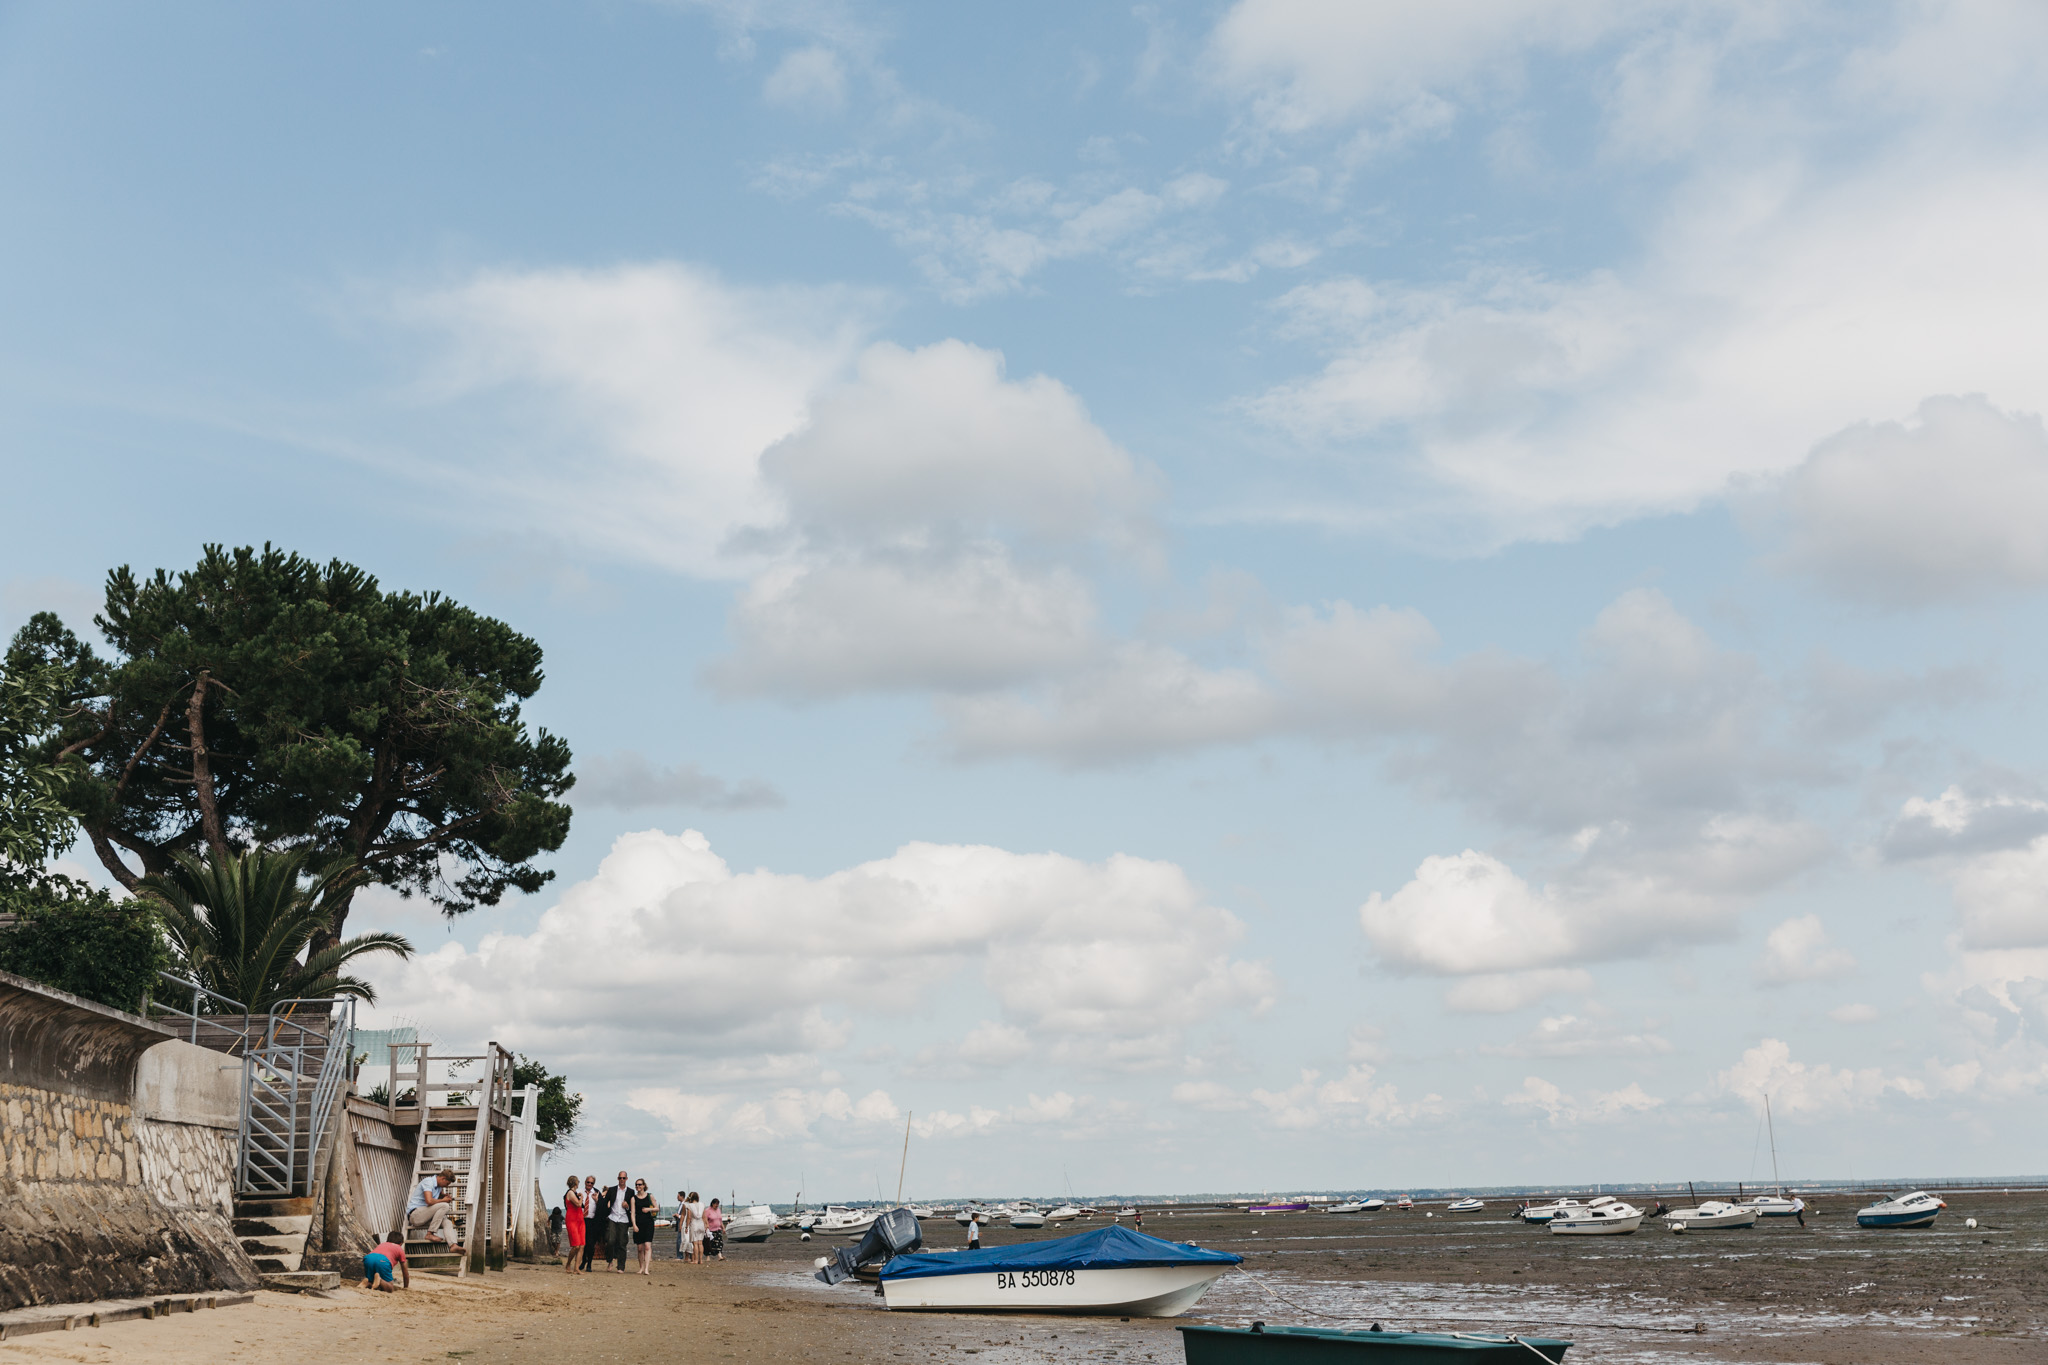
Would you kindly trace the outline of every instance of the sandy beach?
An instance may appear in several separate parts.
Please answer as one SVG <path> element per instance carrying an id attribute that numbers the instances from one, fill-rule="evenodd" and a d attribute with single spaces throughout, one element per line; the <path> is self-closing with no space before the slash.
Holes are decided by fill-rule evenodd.
<path id="1" fill-rule="evenodd" d="M 1526 1330 L 1575 1340 L 1569 1360 L 1616 1362 L 2038 1362 L 2048 1347 L 2048 1201 L 2038 1196 L 1960 1195 L 1935 1230 L 1907 1233 L 1860 1233 L 1844 1204 L 1810 1223 L 1728 1233 L 1561 1240 L 1515 1222 L 1505 1203 L 1468 1217 L 1387 1213 L 1365 1216 L 1220 1214 L 1147 1218 L 1148 1232 L 1243 1253 L 1248 1273 L 1225 1276 L 1186 1321 Z M 526 1266 L 466 1281 L 419 1275 L 411 1293 L 378 1296 L 350 1286 L 327 1298 L 267 1293 L 245 1307 L 0 1342 L 0 1362 L 266 1363 L 282 1359 L 337 1362 L 836 1361 L 859 1365 L 975 1358 L 978 1365 L 1066 1359 L 1091 1365 L 1166 1365 L 1182 1357 L 1173 1321 L 889 1314 L 866 1286 L 824 1287 L 808 1279 L 811 1258 L 831 1244 L 782 1233 L 701 1269 L 659 1259 L 650 1278 L 601 1272 L 571 1279 L 556 1268 Z M 964 1237 L 950 1220 L 926 1225 L 931 1246 L 956 1246 Z M 992 1229 L 990 1244 L 1055 1235 Z"/>

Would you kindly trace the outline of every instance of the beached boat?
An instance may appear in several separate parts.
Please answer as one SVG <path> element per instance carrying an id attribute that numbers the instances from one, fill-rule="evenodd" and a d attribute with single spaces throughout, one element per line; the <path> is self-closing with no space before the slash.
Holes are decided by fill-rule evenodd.
<path id="1" fill-rule="evenodd" d="M 1370 1198 L 1361 1202 L 1360 1211 L 1367 1212 L 1373 1212 L 1381 1210 L 1387 1207 L 1387 1201 L 1381 1198 Z"/>
<path id="2" fill-rule="evenodd" d="M 1019 1204 L 1008 1213 L 1008 1221 L 1013 1228 L 1039 1228 L 1044 1226 L 1047 1220 L 1045 1213 L 1028 1204 Z"/>
<path id="3" fill-rule="evenodd" d="M 725 1223 L 725 1237 L 728 1242 L 758 1243 L 766 1241 L 777 1228 L 778 1220 L 771 1205 L 756 1204 L 732 1215 Z"/>
<path id="4" fill-rule="evenodd" d="M 1285 1200 L 1257 1203 L 1251 1205 L 1247 1211 L 1254 1213 L 1297 1212 L 1307 1210 L 1310 1206 L 1306 1200 Z"/>
<path id="5" fill-rule="evenodd" d="M 1415 1206 L 1414 1201 L 1411 1196 L 1404 1194 L 1396 1202 L 1395 1207 L 1402 1211 L 1411 1211 Z"/>
<path id="6" fill-rule="evenodd" d="M 1582 1207 L 1580 1201 L 1568 1198 L 1560 1198 L 1544 1204 L 1526 1206 L 1521 1211 L 1521 1217 L 1524 1222 L 1532 1224 L 1546 1224 L 1565 1211 Z"/>
<path id="7" fill-rule="evenodd" d="M 872 1227 L 880 1211 L 875 1209 L 856 1209 L 839 1206 L 828 1206 L 823 1212 L 818 1214 L 806 1230 L 816 1233 L 827 1234 L 861 1235 Z"/>
<path id="8" fill-rule="evenodd" d="M 1083 1216 L 1083 1210 L 1072 1204 L 1064 1204 L 1044 1213 L 1045 1221 L 1057 1223 L 1075 1220 Z"/>
<path id="9" fill-rule="evenodd" d="M 1363 1202 L 1354 1200 L 1341 1202 L 1327 1207 L 1324 1211 L 1333 1214 L 1346 1214 L 1357 1213 L 1365 1211 L 1365 1206 Z"/>
<path id="10" fill-rule="evenodd" d="M 1554 1234 L 1581 1235 L 1622 1235 L 1637 1232 L 1646 1211 L 1609 1196 L 1594 1199 L 1579 1208 L 1563 1210 L 1547 1222 L 1548 1231 Z"/>
<path id="11" fill-rule="evenodd" d="M 1268 1326 L 1255 1322 L 1249 1329 L 1203 1325 L 1181 1327 L 1187 1365 L 1355 1365 L 1417 1365 L 1494 1362 L 1510 1365 L 1529 1360 L 1529 1353 L 1553 1362 L 1561 1361 L 1571 1341 L 1494 1333 L 1422 1333 L 1367 1330 Z"/>
<path id="12" fill-rule="evenodd" d="M 1797 1196 L 1774 1195 L 1759 1195 L 1741 1199 L 1741 1206 L 1751 1208 L 1762 1218 L 1794 1218 L 1805 1209 L 1804 1201 Z"/>
<path id="13" fill-rule="evenodd" d="M 898 1311 L 1033 1312 L 1175 1318 L 1190 1309 L 1217 1278 L 1243 1260 L 1237 1255 L 1159 1239 L 1117 1224 L 1067 1237 L 971 1251 L 897 1256 L 884 1264 L 879 1282 L 887 1308 Z"/>
<path id="14" fill-rule="evenodd" d="M 1450 1204 L 1447 1208 L 1448 1213 L 1476 1212 L 1484 1208 L 1483 1201 L 1475 1197 L 1465 1197 Z"/>
<path id="15" fill-rule="evenodd" d="M 1858 1211 L 1856 1220 L 1859 1227 L 1874 1228 L 1911 1228 L 1931 1225 L 1946 1205 L 1936 1196 L 1920 1190 L 1878 1201 Z"/>
<path id="16" fill-rule="evenodd" d="M 1662 1216 L 1674 1232 L 1699 1230 L 1754 1228 L 1759 1216 L 1758 1211 L 1750 1207 L 1717 1200 L 1701 1201 L 1696 1207 L 1669 1210 Z"/>

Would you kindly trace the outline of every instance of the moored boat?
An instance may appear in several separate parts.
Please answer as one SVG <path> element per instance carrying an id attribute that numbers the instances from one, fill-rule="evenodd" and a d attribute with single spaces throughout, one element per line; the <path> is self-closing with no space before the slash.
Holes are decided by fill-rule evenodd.
<path id="1" fill-rule="evenodd" d="M 1047 1221 L 1045 1213 L 1028 1204 L 1019 1204 L 1011 1209 L 1008 1215 L 1008 1221 L 1013 1228 L 1036 1228 L 1043 1227 Z"/>
<path id="2" fill-rule="evenodd" d="M 756 1204 L 734 1214 L 726 1220 L 724 1232 L 727 1242 L 757 1243 L 766 1241 L 777 1228 L 778 1220 L 771 1205 Z"/>
<path id="3" fill-rule="evenodd" d="M 1754 1208 L 1718 1200 L 1701 1201 L 1696 1207 L 1670 1210 L 1662 1216 L 1674 1232 L 1700 1230 L 1749 1228 L 1755 1226 L 1759 1216 Z"/>
<path id="4" fill-rule="evenodd" d="M 1415 1206 L 1413 1198 L 1409 1195 L 1405 1194 L 1398 1198 L 1396 1202 L 1395 1207 L 1402 1211 L 1411 1211 Z"/>
<path id="5" fill-rule="evenodd" d="M 1341 1202 L 1327 1207 L 1324 1211 L 1333 1214 L 1346 1214 L 1362 1212 L 1365 1210 L 1365 1204 L 1361 1201 L 1354 1200 Z"/>
<path id="6" fill-rule="evenodd" d="M 1946 1205 L 1936 1196 L 1923 1191 L 1915 1191 L 1878 1201 L 1858 1211 L 1856 1218 L 1859 1228 L 1911 1228 L 1931 1225 Z"/>
<path id="7" fill-rule="evenodd" d="M 1201 1325 L 1180 1327 L 1187 1365 L 1351 1365 L 1426 1365 L 1430 1362 L 1527 1362 L 1530 1353 L 1553 1362 L 1561 1361 L 1571 1341 L 1495 1333 L 1426 1333 L 1371 1330 L 1268 1326 L 1255 1322 L 1249 1329 Z"/>
<path id="8" fill-rule="evenodd" d="M 1546 1224 L 1565 1211 L 1582 1207 L 1580 1201 L 1568 1198 L 1560 1198 L 1544 1204 L 1524 1206 L 1520 1215 L 1524 1222 L 1532 1224 Z"/>
<path id="9" fill-rule="evenodd" d="M 1625 1235 L 1638 1231 L 1646 1211 L 1609 1196 L 1602 1196 L 1578 1208 L 1563 1210 L 1547 1222 L 1548 1231 L 1554 1234 L 1579 1235 Z"/>
<path id="10" fill-rule="evenodd" d="M 1282 1200 L 1257 1203 L 1250 1206 L 1248 1211 L 1254 1213 L 1295 1212 L 1304 1211 L 1311 1206 L 1304 1200 Z"/>
<path id="11" fill-rule="evenodd" d="M 1237 1255 L 1159 1239 L 1117 1224 L 1068 1237 L 960 1252 L 898 1256 L 883 1266 L 879 1282 L 887 1308 L 899 1311 L 1040 1312 L 1173 1318 L 1189 1310 L 1216 1279 L 1243 1260 Z"/>
<path id="12" fill-rule="evenodd" d="M 1388 1205 L 1383 1198 L 1370 1198 L 1363 1201 L 1360 1206 L 1360 1211 L 1371 1212 L 1382 1210 Z"/>
<path id="13" fill-rule="evenodd" d="M 1075 1220 L 1083 1216 L 1083 1210 L 1070 1203 L 1061 1205 L 1045 1213 L 1044 1217 L 1046 1221 L 1057 1223 Z"/>
<path id="14" fill-rule="evenodd" d="M 1465 1197 L 1452 1202 L 1447 1208 L 1447 1213 L 1459 1213 L 1479 1211 L 1485 1207 L 1482 1201 L 1476 1197 Z"/>
<path id="15" fill-rule="evenodd" d="M 1804 1211 L 1805 1205 L 1803 1200 L 1795 1196 L 1780 1195 L 1758 1195 L 1741 1200 L 1741 1205 L 1753 1209 L 1761 1218 L 1786 1218 L 1795 1217 Z"/>

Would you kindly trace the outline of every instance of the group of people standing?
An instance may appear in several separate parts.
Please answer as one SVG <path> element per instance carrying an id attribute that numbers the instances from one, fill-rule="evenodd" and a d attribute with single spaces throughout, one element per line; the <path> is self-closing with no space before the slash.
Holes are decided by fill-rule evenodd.
<path id="1" fill-rule="evenodd" d="M 560 1213 L 568 1245 L 564 1263 L 566 1273 L 590 1272 L 601 1240 L 605 1259 L 615 1273 L 624 1273 L 630 1244 L 641 1275 L 650 1275 L 660 1205 L 644 1179 L 629 1181 L 628 1172 L 620 1171 L 615 1185 L 599 1189 L 595 1175 L 585 1177 L 580 1188 L 575 1176 L 569 1176 Z M 677 1260 L 702 1265 L 710 1255 L 723 1260 L 723 1213 L 717 1197 L 704 1205 L 696 1192 L 678 1192 L 674 1222 L 677 1238 Z"/>

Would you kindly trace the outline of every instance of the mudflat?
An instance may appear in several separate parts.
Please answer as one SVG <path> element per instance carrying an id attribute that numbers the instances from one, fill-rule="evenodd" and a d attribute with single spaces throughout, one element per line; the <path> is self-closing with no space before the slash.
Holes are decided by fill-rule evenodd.
<path id="1" fill-rule="evenodd" d="M 1856 1229 L 1849 1205 L 1829 1206 L 1804 1229 L 1788 1222 L 1746 1231 L 1672 1234 L 1655 1225 L 1627 1237 L 1561 1238 L 1513 1220 L 1511 1203 L 1472 1213 L 1148 1215 L 1145 1231 L 1244 1254 L 1247 1273 L 1226 1275 L 1185 1321 L 1526 1331 L 1575 1341 L 1567 1360 L 1617 1362 L 2037 1362 L 2048 1358 L 2048 1201 L 2037 1195 L 1956 1195 L 1935 1229 L 1878 1233 Z M 833 1243 L 779 1232 L 766 1244 L 730 1247 L 727 1260 L 699 1268 L 660 1258 L 650 1277 L 527 1266 L 461 1281 L 421 1275 L 410 1293 L 378 1295 L 348 1287 L 329 1299 L 264 1293 L 254 1305 L 0 1342 L 0 1361 L 160 1362 L 171 1365 L 307 1362 L 701 1362 L 911 1365 L 938 1360 L 988 1365 L 1067 1359 L 1077 1365 L 1170 1365 L 1182 1358 L 1174 1321 L 887 1313 L 871 1288 L 852 1283 L 829 1289 L 808 1279 L 811 1259 Z M 961 1245 L 963 1230 L 946 1219 L 926 1224 L 929 1246 Z M 986 1244 L 1048 1239 L 1078 1226 L 1023 1233 L 988 1229 Z"/>

